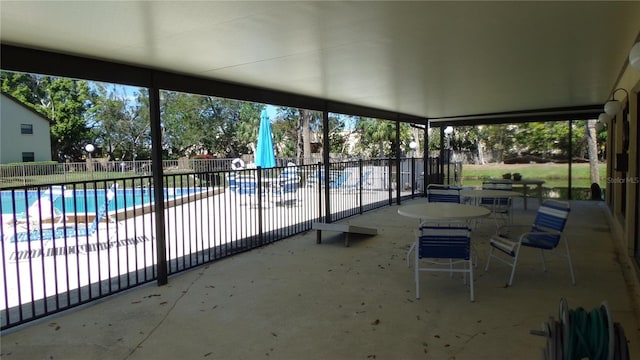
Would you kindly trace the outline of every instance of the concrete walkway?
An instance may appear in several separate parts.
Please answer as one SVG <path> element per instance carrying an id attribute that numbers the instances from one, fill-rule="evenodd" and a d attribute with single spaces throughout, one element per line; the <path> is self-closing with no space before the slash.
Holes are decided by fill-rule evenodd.
<path id="1" fill-rule="evenodd" d="M 538 252 L 524 250 L 512 288 L 504 287 L 510 270 L 497 262 L 487 273 L 483 271 L 488 250 L 487 240 L 495 227 L 492 220 L 485 221 L 472 232 L 480 263 L 475 275 L 476 302 L 469 302 L 469 292 L 458 275 L 424 273 L 421 277 L 422 298 L 416 301 L 413 271 L 405 266 L 405 259 L 417 221 L 397 215 L 397 205 L 348 219 L 350 224 L 377 227 L 378 236 L 351 237 L 351 247 L 345 248 L 340 234 L 324 233 L 322 243 L 317 245 L 314 231 L 171 277 L 167 286 L 148 285 L 94 304 L 2 333 L 1 359 L 540 359 L 547 339 L 529 334 L 551 318 L 558 319 L 559 298 L 566 297 L 570 309 L 582 307 L 589 311 L 606 300 L 613 313 L 613 319 L 622 325 L 629 340 L 631 359 L 640 359 L 640 333 L 637 284 L 624 275 L 622 268 L 628 260 L 619 258 L 613 243 L 603 205 L 595 202 L 573 202 L 567 232 L 571 242 L 577 285 L 571 286 L 566 262 L 561 258 L 552 258 L 547 273 L 541 272 Z M 515 222 L 530 222 L 534 214 L 531 204 L 527 213 L 516 203 Z"/>

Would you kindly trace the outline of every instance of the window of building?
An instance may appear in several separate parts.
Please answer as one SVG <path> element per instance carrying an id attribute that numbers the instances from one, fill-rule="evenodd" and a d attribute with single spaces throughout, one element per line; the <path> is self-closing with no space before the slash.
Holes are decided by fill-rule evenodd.
<path id="1" fill-rule="evenodd" d="M 33 125 L 31 124 L 21 124 L 21 134 L 33 134 Z"/>
<path id="2" fill-rule="evenodd" d="M 22 161 L 25 162 L 34 162 L 35 160 L 35 156 L 34 152 L 22 152 Z"/>

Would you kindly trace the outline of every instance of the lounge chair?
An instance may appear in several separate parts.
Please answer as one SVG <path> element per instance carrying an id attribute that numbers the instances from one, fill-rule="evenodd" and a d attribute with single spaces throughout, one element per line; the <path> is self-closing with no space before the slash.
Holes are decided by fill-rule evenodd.
<path id="1" fill-rule="evenodd" d="M 362 179 L 360 179 L 359 172 L 358 168 L 347 168 L 335 179 L 330 181 L 330 187 L 335 189 L 352 190 L 359 190 L 364 188 L 370 185 L 369 178 L 374 170 L 368 169 L 362 171 Z"/>
<path id="2" fill-rule="evenodd" d="M 15 220 L 11 219 L 5 224 L 10 225 L 14 224 L 20 228 L 25 229 L 39 229 L 43 227 L 48 228 L 57 228 L 63 224 L 68 219 L 61 210 L 56 207 L 55 203 L 64 193 L 64 188 L 59 186 L 53 186 L 40 193 L 40 197 L 37 199 L 27 208 L 22 217 Z"/>
<path id="3" fill-rule="evenodd" d="M 56 228 L 36 229 L 25 231 L 19 231 L 9 238 L 10 243 L 11 242 L 44 241 L 56 239 L 88 237 L 94 234 L 97 231 L 99 222 L 107 215 L 108 206 L 114 197 L 117 190 L 117 185 L 115 184 L 105 193 L 106 199 L 98 211 L 97 215 L 91 225 L 87 227 L 86 225 L 81 227 L 65 226 Z"/>

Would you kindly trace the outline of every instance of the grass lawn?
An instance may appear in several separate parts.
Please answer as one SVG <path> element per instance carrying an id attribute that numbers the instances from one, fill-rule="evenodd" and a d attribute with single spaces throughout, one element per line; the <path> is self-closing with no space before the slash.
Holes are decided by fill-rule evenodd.
<path id="1" fill-rule="evenodd" d="M 462 168 L 462 181 L 464 186 L 481 186 L 483 180 L 491 178 L 502 178 L 502 174 L 509 173 L 520 173 L 524 179 L 537 179 L 545 181 L 544 187 L 549 188 L 566 188 L 568 184 L 568 164 L 561 164 L 547 163 L 545 164 L 491 164 L 479 165 L 465 164 Z M 591 184 L 588 163 L 572 164 L 572 188 L 589 188 Z M 603 188 L 606 183 L 606 164 L 599 164 L 600 184 Z"/>

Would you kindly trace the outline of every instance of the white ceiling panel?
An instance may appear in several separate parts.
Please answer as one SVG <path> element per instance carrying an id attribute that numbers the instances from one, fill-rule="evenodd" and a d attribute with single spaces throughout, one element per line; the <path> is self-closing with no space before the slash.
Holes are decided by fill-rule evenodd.
<path id="1" fill-rule="evenodd" d="M 4 1 L 0 1 L 0 38 L 2 43 L 71 54 L 251 85 L 426 117 L 442 117 L 598 104 L 606 100 L 640 30 L 640 2 L 399 2 L 345 2 L 143 1 Z"/>

